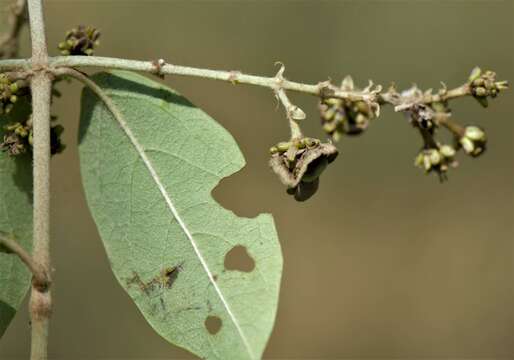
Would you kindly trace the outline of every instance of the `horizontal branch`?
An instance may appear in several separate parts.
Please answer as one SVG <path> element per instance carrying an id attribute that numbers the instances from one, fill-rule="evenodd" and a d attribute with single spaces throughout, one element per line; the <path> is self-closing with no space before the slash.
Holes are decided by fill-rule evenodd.
<path id="1" fill-rule="evenodd" d="M 150 61 L 141 61 L 107 57 L 85 56 L 59 56 L 48 58 L 48 70 L 55 73 L 57 69 L 68 68 L 82 68 L 87 67 L 145 72 L 160 76 L 165 75 L 176 75 L 218 80 L 230 82 L 234 84 L 245 84 L 270 88 L 276 93 L 279 89 L 304 93 L 320 97 L 340 98 L 350 101 L 356 101 L 363 100 L 369 102 L 377 101 L 382 105 L 391 105 L 396 106 L 405 105 L 412 100 L 393 90 L 381 93 L 357 90 L 353 91 L 346 91 L 331 84 L 327 81 L 316 84 L 307 84 L 291 81 L 283 78 L 281 73 L 271 77 L 266 77 L 244 74 L 239 71 L 214 70 L 168 64 L 164 60 Z M 428 104 L 450 100 L 471 95 L 471 88 L 467 83 L 453 89 L 449 89 L 435 94 L 423 94 L 416 102 Z M 31 71 L 31 64 L 29 59 L 11 59 L 9 60 L 0 60 L 0 71 L 15 70 Z"/>
<path id="2" fill-rule="evenodd" d="M 27 267 L 34 277 L 34 283 L 40 286 L 45 287 L 49 284 L 49 278 L 43 267 L 33 259 L 33 258 L 22 246 L 12 239 L 6 236 L 0 235 L 0 246 L 3 246 L 10 253 L 17 255 L 20 259 Z"/>
<path id="3" fill-rule="evenodd" d="M 165 63 L 161 61 L 142 61 L 103 57 L 85 56 L 64 56 L 50 58 L 49 63 L 51 67 L 99 67 L 113 69 L 118 69 L 152 73 L 158 75 L 177 75 L 211 79 L 225 81 L 235 84 L 246 84 L 265 87 L 273 89 L 281 88 L 287 90 L 305 93 L 317 96 L 320 96 L 329 91 L 330 97 L 343 98 L 354 101 L 363 100 L 374 100 L 374 95 L 357 92 L 343 91 L 325 82 L 313 85 L 296 82 L 274 76 L 272 77 L 266 77 L 244 74 L 239 71 L 230 71 L 214 70 L 182 66 Z"/>

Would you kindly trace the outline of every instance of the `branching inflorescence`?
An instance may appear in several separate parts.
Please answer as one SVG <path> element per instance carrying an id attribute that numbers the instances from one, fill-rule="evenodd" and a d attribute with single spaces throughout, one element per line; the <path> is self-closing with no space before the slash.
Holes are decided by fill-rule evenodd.
<path id="1" fill-rule="evenodd" d="M 238 71 L 219 71 L 186 67 L 168 64 L 162 59 L 149 62 L 97 57 L 91 56 L 99 42 L 100 32 L 93 27 L 81 25 L 67 32 L 65 40 L 58 47 L 62 55 L 66 56 L 50 58 L 48 71 L 53 72 L 59 68 L 100 67 L 150 72 L 161 77 L 168 74 L 199 77 L 227 81 L 236 84 L 247 84 L 271 88 L 284 107 L 291 130 L 290 139 L 277 144 L 270 149 L 271 155 L 270 166 L 295 199 L 302 201 L 313 195 L 318 187 L 320 173 L 337 157 L 338 151 L 332 144 L 347 136 L 355 136 L 363 134 L 372 122 L 379 117 L 381 106 L 393 105 L 395 111 L 404 113 L 413 127 L 419 132 L 424 143 L 415 159 L 415 164 L 427 173 L 436 173 L 441 181 L 446 179 L 449 168 L 457 166 L 456 155 L 461 148 L 468 156 L 476 157 L 482 154 L 486 147 L 486 136 L 484 130 L 476 126 L 461 126 L 452 119 L 449 104 L 451 100 L 472 95 L 482 106 L 487 107 L 490 98 L 494 98 L 509 86 L 506 81 L 496 81 L 496 73 L 475 68 L 465 83 L 454 89 L 448 89 L 445 85 L 435 93 L 430 89 L 424 92 L 416 86 L 399 93 L 393 85 L 383 92 L 382 87 L 371 82 L 363 89 L 357 88 L 350 76 L 346 76 L 339 87 L 327 81 L 312 85 L 289 81 L 283 75 L 285 69 L 283 65 L 274 77 L 262 77 L 244 74 Z M 0 64 L 0 68 L 16 70 L 0 74 L 0 104 L 3 112 L 9 112 L 18 98 L 18 93 L 29 86 L 26 79 L 31 70 L 23 60 L 15 62 Z M 291 102 L 286 91 L 302 92 L 318 97 L 322 128 L 330 138 L 325 142 L 304 136 L 299 125 L 306 117 L 305 113 Z M 7 124 L 2 148 L 13 156 L 30 148 L 30 120 L 26 123 Z M 58 125 L 53 128 L 53 154 L 63 150 L 59 137 L 63 129 Z M 452 132 L 454 140 L 452 144 L 444 144 L 436 137 L 441 128 Z"/>
<path id="2" fill-rule="evenodd" d="M 415 159 L 415 164 L 427 173 L 436 173 L 441 181 L 447 179 L 447 171 L 458 164 L 456 160 L 457 152 L 462 149 L 469 156 L 476 157 L 482 154 L 486 147 L 486 136 L 484 130 L 476 126 L 461 126 L 452 119 L 449 104 L 451 100 L 472 95 L 482 106 L 487 107 L 490 99 L 495 97 L 509 86 L 506 81 L 497 81 L 495 72 L 483 71 L 477 67 L 473 69 L 467 81 L 457 88 L 449 89 L 445 85 L 435 93 L 430 89 L 423 92 L 416 85 L 400 93 L 393 85 L 383 92 L 381 85 L 374 85 L 372 81 L 362 90 L 356 87 L 351 76 L 346 76 L 339 87 L 327 81 L 312 85 L 289 81 L 285 78 L 283 64 L 275 77 L 262 77 L 245 74 L 239 71 L 219 71 L 179 66 L 166 63 L 162 58 L 157 61 L 138 61 L 91 56 L 99 42 L 100 32 L 93 27 L 81 25 L 67 32 L 65 40 L 58 47 L 62 55 L 66 56 L 50 58 L 48 71 L 53 72 L 60 68 L 100 67 L 148 72 L 162 77 L 169 74 L 199 77 L 227 81 L 236 84 L 247 84 L 270 88 L 284 107 L 291 130 L 290 139 L 271 146 L 270 166 L 297 201 L 305 200 L 314 194 L 319 184 L 319 175 L 337 156 L 338 152 L 332 143 L 340 141 L 344 136 L 355 136 L 363 134 L 372 122 L 379 117 L 381 106 L 392 105 L 396 111 L 404 113 L 413 127 L 419 132 L 424 143 Z M 318 97 L 322 128 L 330 138 L 325 142 L 304 136 L 299 125 L 306 117 L 305 113 L 288 99 L 287 91 L 302 92 Z M 3 73 L 0 78 L 0 101 L 3 111 L 8 112 L 17 100 L 17 91 L 28 86 L 25 79 L 30 70 L 23 60 L 1 64 L 0 68 L 8 68 L 14 71 Z M 19 140 L 27 124 L 7 124 L 8 133 L 4 136 L 3 149 L 14 155 L 31 147 Z M 54 154 L 64 149 L 59 139 L 63 127 L 57 126 L 53 128 Z M 453 144 L 443 144 L 437 137 L 437 133 L 443 129 L 450 131 L 454 139 Z M 18 74 L 20 78 L 13 78 L 13 74 Z"/>

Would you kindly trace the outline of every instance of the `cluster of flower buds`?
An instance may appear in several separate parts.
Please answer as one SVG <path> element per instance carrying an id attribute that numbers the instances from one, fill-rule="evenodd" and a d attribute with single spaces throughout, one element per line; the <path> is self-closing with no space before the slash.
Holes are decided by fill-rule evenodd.
<path id="1" fill-rule="evenodd" d="M 274 146 L 270 150 L 271 154 L 270 165 L 273 170 L 279 177 L 282 183 L 287 186 L 287 193 L 294 196 L 297 201 L 304 201 L 310 198 L 317 190 L 319 186 L 319 177 L 326 168 L 338 155 L 338 150 L 330 143 L 322 143 L 317 139 L 304 137 L 299 139 L 294 139 L 288 142 L 282 142 Z"/>
<path id="2" fill-rule="evenodd" d="M 9 113 L 13 109 L 14 105 L 18 100 L 20 95 L 28 94 L 28 89 L 29 85 L 27 81 L 21 80 L 11 79 L 8 73 L 0 73 L 0 115 Z"/>
<path id="3" fill-rule="evenodd" d="M 473 157 L 477 157 L 485 151 L 486 147 L 487 140 L 485 132 L 480 128 L 476 126 L 466 126 L 464 129 L 463 134 L 458 140 L 458 145 L 469 155 Z"/>
<path id="4" fill-rule="evenodd" d="M 499 92 L 508 88 L 508 81 L 496 81 L 496 73 L 492 71 L 488 70 L 484 72 L 478 67 L 475 67 L 472 71 L 469 77 L 469 84 L 471 93 L 476 100 L 484 107 L 488 107 L 488 97 L 495 98 Z"/>
<path id="5" fill-rule="evenodd" d="M 343 134 L 350 135 L 357 135 L 362 133 L 369 126 L 370 120 L 378 116 L 379 104 L 372 102 L 367 102 L 362 100 L 354 101 L 330 97 L 322 97 L 320 101 L 319 107 L 323 129 L 334 141 L 338 141 Z M 341 90 L 350 92 L 357 91 L 354 86 L 353 80 L 349 75 L 342 81 Z M 370 94 L 378 90 L 372 90 L 374 84 L 370 83 L 368 87 L 362 90 L 362 94 Z"/>
<path id="6" fill-rule="evenodd" d="M 455 159 L 456 151 L 451 145 L 443 145 L 437 144 L 437 147 L 425 148 L 420 151 L 415 160 L 415 165 L 425 170 L 427 174 L 434 171 L 438 174 L 441 181 L 446 180 L 446 173 L 450 166 L 455 168 L 458 164 Z"/>
<path id="7" fill-rule="evenodd" d="M 79 25 L 79 26 L 67 32 L 65 40 L 58 45 L 60 51 L 62 55 L 84 55 L 89 56 L 94 54 L 94 48 L 99 45 L 99 41 L 100 33 L 96 28 L 89 26 Z"/>
<path id="8" fill-rule="evenodd" d="M 18 122 L 7 125 L 4 128 L 5 132 L 4 133 L 3 142 L 0 143 L 0 149 L 6 152 L 11 156 L 16 156 L 32 150 L 33 138 L 32 118 L 31 117 L 22 123 Z M 55 125 L 50 127 L 51 153 L 52 155 L 60 153 L 65 149 L 65 145 L 61 142 L 61 135 L 65 129 L 60 125 Z"/>

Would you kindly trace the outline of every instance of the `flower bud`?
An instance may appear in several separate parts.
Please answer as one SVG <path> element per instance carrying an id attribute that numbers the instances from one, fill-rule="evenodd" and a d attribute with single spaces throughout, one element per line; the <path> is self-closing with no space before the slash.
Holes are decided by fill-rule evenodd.
<path id="1" fill-rule="evenodd" d="M 480 128 L 476 126 L 467 126 L 464 131 L 464 135 L 459 139 L 459 143 L 467 154 L 471 156 L 476 157 L 480 155 L 485 151 L 486 147 L 487 140 L 485 132 Z"/>

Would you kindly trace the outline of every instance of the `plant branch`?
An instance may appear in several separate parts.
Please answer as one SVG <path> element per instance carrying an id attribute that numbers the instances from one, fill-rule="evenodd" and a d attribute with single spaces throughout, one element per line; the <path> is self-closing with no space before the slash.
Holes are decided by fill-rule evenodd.
<path id="1" fill-rule="evenodd" d="M 26 13 L 27 9 L 27 5 L 26 0 L 17 0 L 10 8 L 10 13 L 8 19 L 9 26 L 7 30 L 0 39 L 0 58 L 12 58 L 17 56 L 19 47 L 19 35 L 27 19 Z"/>
<path id="2" fill-rule="evenodd" d="M 276 90 L 277 86 L 277 76 L 267 77 L 245 74 L 238 71 L 229 71 L 205 69 L 169 64 L 158 61 L 142 61 L 107 57 L 85 56 L 59 56 L 48 58 L 49 70 L 54 71 L 61 68 L 72 68 L 91 67 L 134 71 L 151 73 L 157 75 L 174 75 L 194 77 L 225 81 L 235 84 L 244 84 L 264 87 Z M 402 110 L 401 106 L 406 104 L 406 97 L 394 90 L 378 94 L 366 93 L 359 91 L 345 91 L 327 82 L 321 82 L 317 84 L 306 84 L 292 81 L 282 78 L 279 85 L 283 90 L 299 92 L 321 97 L 321 96 L 345 99 L 351 101 L 377 101 L 383 105 L 399 106 L 398 111 Z M 471 95 L 469 84 L 467 83 L 453 89 L 443 91 L 437 94 L 425 94 L 416 102 L 428 104 L 435 102 L 442 102 Z M 30 69 L 30 62 L 26 59 L 18 59 L 14 60 L 0 60 L 0 71 L 16 69 Z"/>
<path id="3" fill-rule="evenodd" d="M 48 61 L 48 56 L 44 20 L 42 4 L 42 0 L 28 0 L 29 18 L 32 49 L 32 66 L 33 70 L 37 70 L 38 68 L 42 68 L 46 66 Z"/>
<path id="4" fill-rule="evenodd" d="M 159 75 L 176 75 L 205 78 L 230 82 L 234 84 L 247 84 L 275 89 L 277 86 L 277 77 L 264 77 L 253 75 L 244 74 L 238 71 L 223 71 L 206 69 L 182 66 L 153 61 L 142 61 L 103 57 L 87 56 L 61 56 L 49 58 L 49 64 L 52 68 L 67 67 L 99 67 L 104 68 L 147 72 Z M 325 82 L 313 85 L 296 82 L 283 79 L 280 87 L 287 90 L 305 93 L 317 96 L 328 94 L 332 97 L 343 98 L 356 101 L 359 100 L 374 100 L 373 94 L 364 94 L 360 92 L 344 91 L 336 87 Z"/>
<path id="5" fill-rule="evenodd" d="M 295 105 L 293 105 L 287 96 L 286 92 L 281 87 L 275 90 L 276 96 L 280 101 L 284 107 L 289 123 L 291 131 L 291 139 L 298 139 L 302 137 L 302 133 L 297 121 L 305 119 L 306 115 L 300 108 Z"/>
<path id="6" fill-rule="evenodd" d="M 50 281 L 48 275 L 43 267 L 33 259 L 33 258 L 22 246 L 12 239 L 8 237 L 4 236 L 0 234 L 0 245 L 7 249 L 9 253 L 17 255 L 20 259 L 27 267 L 34 276 L 33 282 L 37 284 L 42 287 L 47 287 Z"/>
<path id="7" fill-rule="evenodd" d="M 49 274 L 51 269 L 50 260 L 50 114 L 52 75 L 47 69 L 48 58 L 45 29 L 42 5 L 42 0 L 29 0 L 28 5 L 32 47 L 31 68 L 35 75 L 31 78 L 33 133 L 33 167 L 34 189 L 34 214 L 33 257 Z M 33 285 L 31 293 L 30 306 L 32 334 L 31 355 L 31 360 L 47 360 L 47 355 L 49 324 L 52 307 L 50 288 L 40 288 Z"/>

